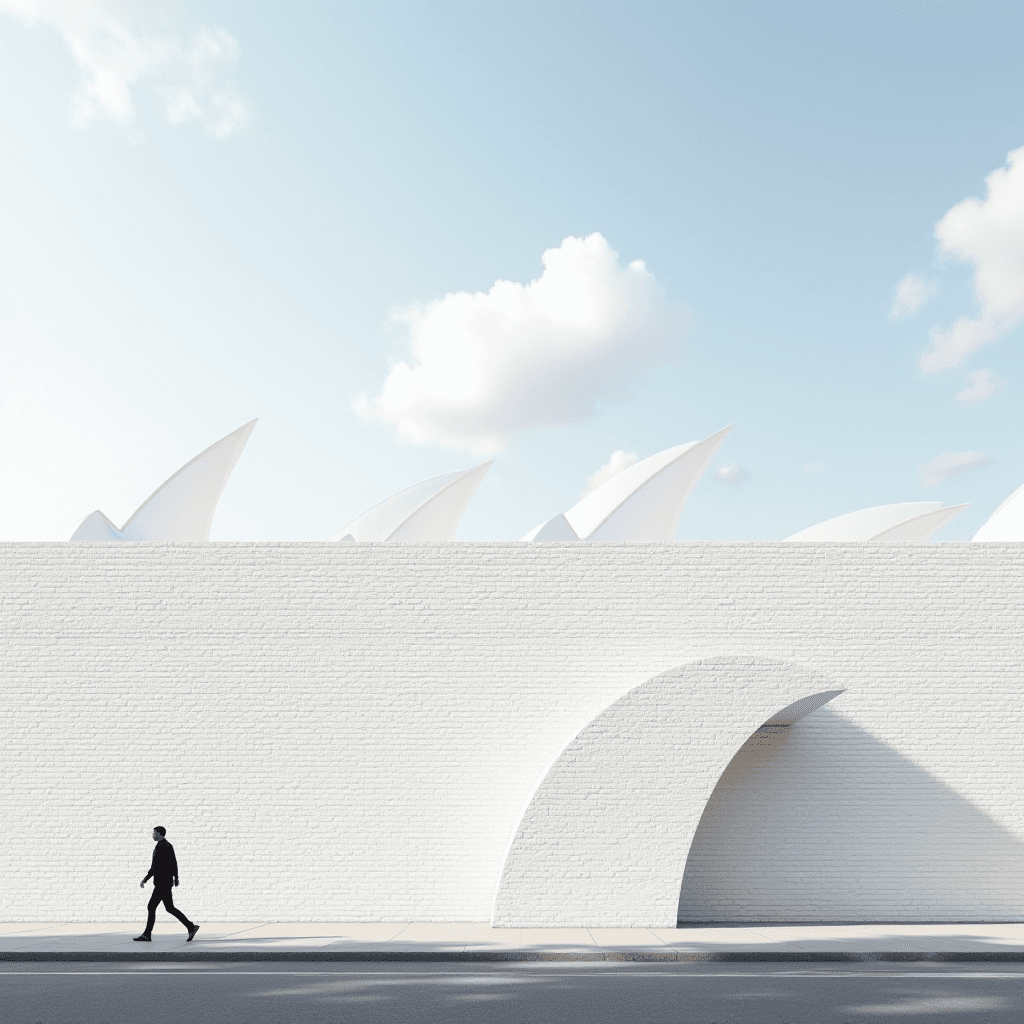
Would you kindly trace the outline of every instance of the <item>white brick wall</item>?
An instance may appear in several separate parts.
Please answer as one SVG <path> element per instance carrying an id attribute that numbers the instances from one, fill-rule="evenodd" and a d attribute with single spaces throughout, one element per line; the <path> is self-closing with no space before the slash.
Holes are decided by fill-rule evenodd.
<path id="1" fill-rule="evenodd" d="M 600 709 L 633 686 L 686 660 L 732 653 L 792 660 L 824 674 L 851 693 L 778 735 L 755 737 L 728 769 L 701 822 L 686 872 L 679 912 L 690 920 L 1019 920 L 1024 913 L 1024 796 L 1021 775 L 1024 548 L 1012 545 L 575 544 L 330 545 L 320 544 L 98 545 L 0 544 L 0 813 L 0 917 L 6 920 L 124 920 L 140 916 L 153 824 L 164 824 L 178 852 L 183 882 L 175 896 L 189 915 L 201 920 L 488 920 L 504 853 L 528 795 L 554 756 Z"/>

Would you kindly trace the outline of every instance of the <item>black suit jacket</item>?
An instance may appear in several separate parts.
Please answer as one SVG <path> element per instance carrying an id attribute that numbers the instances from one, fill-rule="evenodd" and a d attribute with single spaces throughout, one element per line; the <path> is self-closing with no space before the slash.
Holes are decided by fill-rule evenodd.
<path id="1" fill-rule="evenodd" d="M 178 879 L 178 869 L 173 846 L 165 839 L 161 839 L 156 843 L 153 853 L 152 862 L 150 870 L 143 880 L 143 883 L 153 876 L 155 885 L 169 884 Z"/>

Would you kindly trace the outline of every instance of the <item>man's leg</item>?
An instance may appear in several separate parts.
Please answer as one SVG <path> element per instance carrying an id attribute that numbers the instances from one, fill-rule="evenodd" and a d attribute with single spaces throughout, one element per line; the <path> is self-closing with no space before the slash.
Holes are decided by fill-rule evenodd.
<path id="1" fill-rule="evenodd" d="M 146 926 L 143 935 L 150 936 L 154 925 L 156 909 L 163 898 L 161 890 L 154 884 L 154 889 L 148 904 L 148 917 Z"/>
<path id="2" fill-rule="evenodd" d="M 169 887 L 161 894 L 164 903 L 165 909 L 185 926 L 187 930 L 191 932 L 194 927 L 193 923 L 180 911 L 174 906 L 172 893 L 172 889 Z"/>

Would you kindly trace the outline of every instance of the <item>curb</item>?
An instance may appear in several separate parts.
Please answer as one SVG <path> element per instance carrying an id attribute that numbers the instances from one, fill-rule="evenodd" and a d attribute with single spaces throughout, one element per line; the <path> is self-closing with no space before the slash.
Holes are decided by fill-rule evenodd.
<path id="1" fill-rule="evenodd" d="M 730 952 L 622 951 L 569 953 L 532 951 L 485 952 L 406 951 L 286 952 L 169 952 L 165 953 L 65 952 L 36 952 L 0 952 L 0 962 L 60 962 L 118 963 L 179 962 L 255 963 L 268 962 L 341 963 L 357 962 L 386 963 L 394 962 L 479 963 L 527 962 L 738 963 L 1024 963 L 1024 952 Z"/>

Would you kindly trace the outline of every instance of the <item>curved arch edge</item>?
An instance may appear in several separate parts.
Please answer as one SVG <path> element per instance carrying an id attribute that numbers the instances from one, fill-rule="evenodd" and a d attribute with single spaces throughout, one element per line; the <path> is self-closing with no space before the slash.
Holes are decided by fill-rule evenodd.
<path id="1" fill-rule="evenodd" d="M 680 888 L 691 843 L 707 800 L 736 752 L 762 725 L 788 725 L 824 706 L 845 690 L 822 687 L 823 675 L 795 663 L 739 655 L 692 660 L 633 686 L 593 716 L 556 755 L 529 793 L 505 851 L 494 895 L 491 920 L 493 927 L 674 927 Z M 708 693 L 721 697 L 708 705 Z M 731 679 L 734 685 L 721 688 L 722 681 Z"/>

